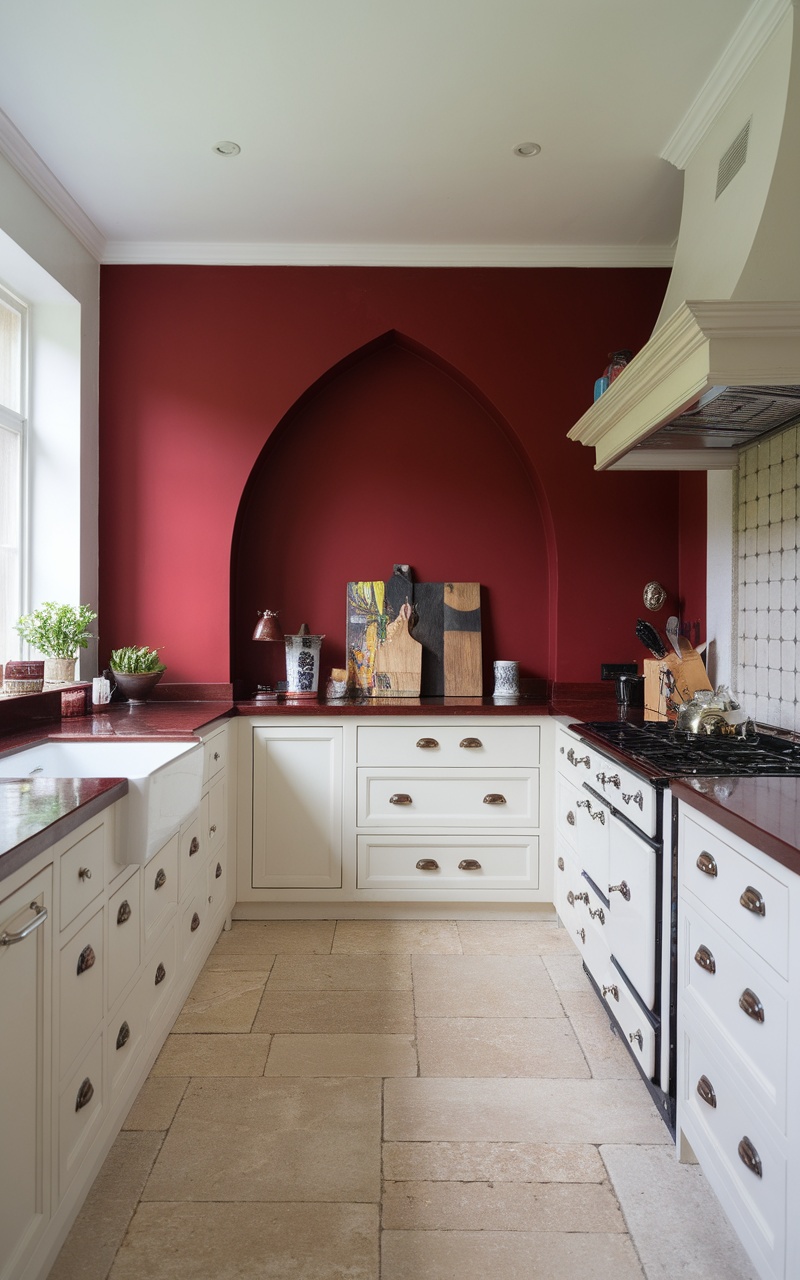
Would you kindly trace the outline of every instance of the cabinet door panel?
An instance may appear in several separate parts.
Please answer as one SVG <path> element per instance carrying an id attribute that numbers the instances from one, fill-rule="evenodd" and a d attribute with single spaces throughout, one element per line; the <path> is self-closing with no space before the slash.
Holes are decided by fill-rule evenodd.
<path id="1" fill-rule="evenodd" d="M 255 728 L 254 733 L 253 797 L 253 849 L 252 872 L 254 887 L 337 888 L 341 886 L 341 786 L 342 734 L 340 728 L 281 730 Z"/>

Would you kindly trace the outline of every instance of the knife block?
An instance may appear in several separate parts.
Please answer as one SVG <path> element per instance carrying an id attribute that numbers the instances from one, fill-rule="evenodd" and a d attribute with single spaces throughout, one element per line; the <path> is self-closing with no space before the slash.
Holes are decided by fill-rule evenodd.
<path id="1" fill-rule="evenodd" d="M 644 677 L 644 721 L 666 721 L 675 720 L 677 714 L 667 709 L 666 695 L 671 683 L 670 668 L 665 660 L 653 659 L 645 659 L 643 663 Z"/>

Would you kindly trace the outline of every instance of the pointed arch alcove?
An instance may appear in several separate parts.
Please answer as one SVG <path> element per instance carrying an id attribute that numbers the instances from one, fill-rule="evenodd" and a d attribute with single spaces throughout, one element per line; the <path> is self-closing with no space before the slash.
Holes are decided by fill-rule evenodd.
<path id="1" fill-rule="evenodd" d="M 277 609 L 283 632 L 294 632 L 306 621 L 312 632 L 324 634 L 321 684 L 333 666 L 345 666 L 345 597 L 347 581 L 388 578 L 394 563 L 409 563 L 418 581 L 480 581 L 482 588 L 484 691 L 491 694 L 494 658 L 518 659 L 522 676 L 545 678 L 550 671 L 549 514 L 540 501 L 534 469 L 501 418 L 475 388 L 433 354 L 392 331 L 360 349 L 314 384 L 271 433 L 251 472 L 238 509 L 232 546 L 231 581 L 231 672 L 237 696 L 247 696 L 258 684 L 282 678 L 283 648 L 251 641 L 258 609 Z"/>

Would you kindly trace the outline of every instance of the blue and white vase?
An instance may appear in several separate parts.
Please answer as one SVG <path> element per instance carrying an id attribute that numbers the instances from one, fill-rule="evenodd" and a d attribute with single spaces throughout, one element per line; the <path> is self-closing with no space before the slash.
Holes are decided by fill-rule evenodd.
<path id="1" fill-rule="evenodd" d="M 299 634 L 285 636 L 287 688 L 287 698 L 316 699 L 318 694 L 321 643 L 325 635 L 311 635 L 306 624 L 302 624 Z"/>

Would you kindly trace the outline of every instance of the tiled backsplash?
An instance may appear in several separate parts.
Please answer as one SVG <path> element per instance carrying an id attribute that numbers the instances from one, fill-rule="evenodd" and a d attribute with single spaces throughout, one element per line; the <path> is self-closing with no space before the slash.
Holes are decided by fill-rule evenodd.
<path id="1" fill-rule="evenodd" d="M 743 707 L 758 721 L 800 731 L 800 660 L 797 653 L 800 634 L 798 574 L 800 567 L 800 504 L 798 500 L 800 429 L 796 426 L 741 453 L 738 486 L 738 522 L 733 511 L 737 534 L 738 600 L 734 615 L 736 623 L 735 686 Z"/>

